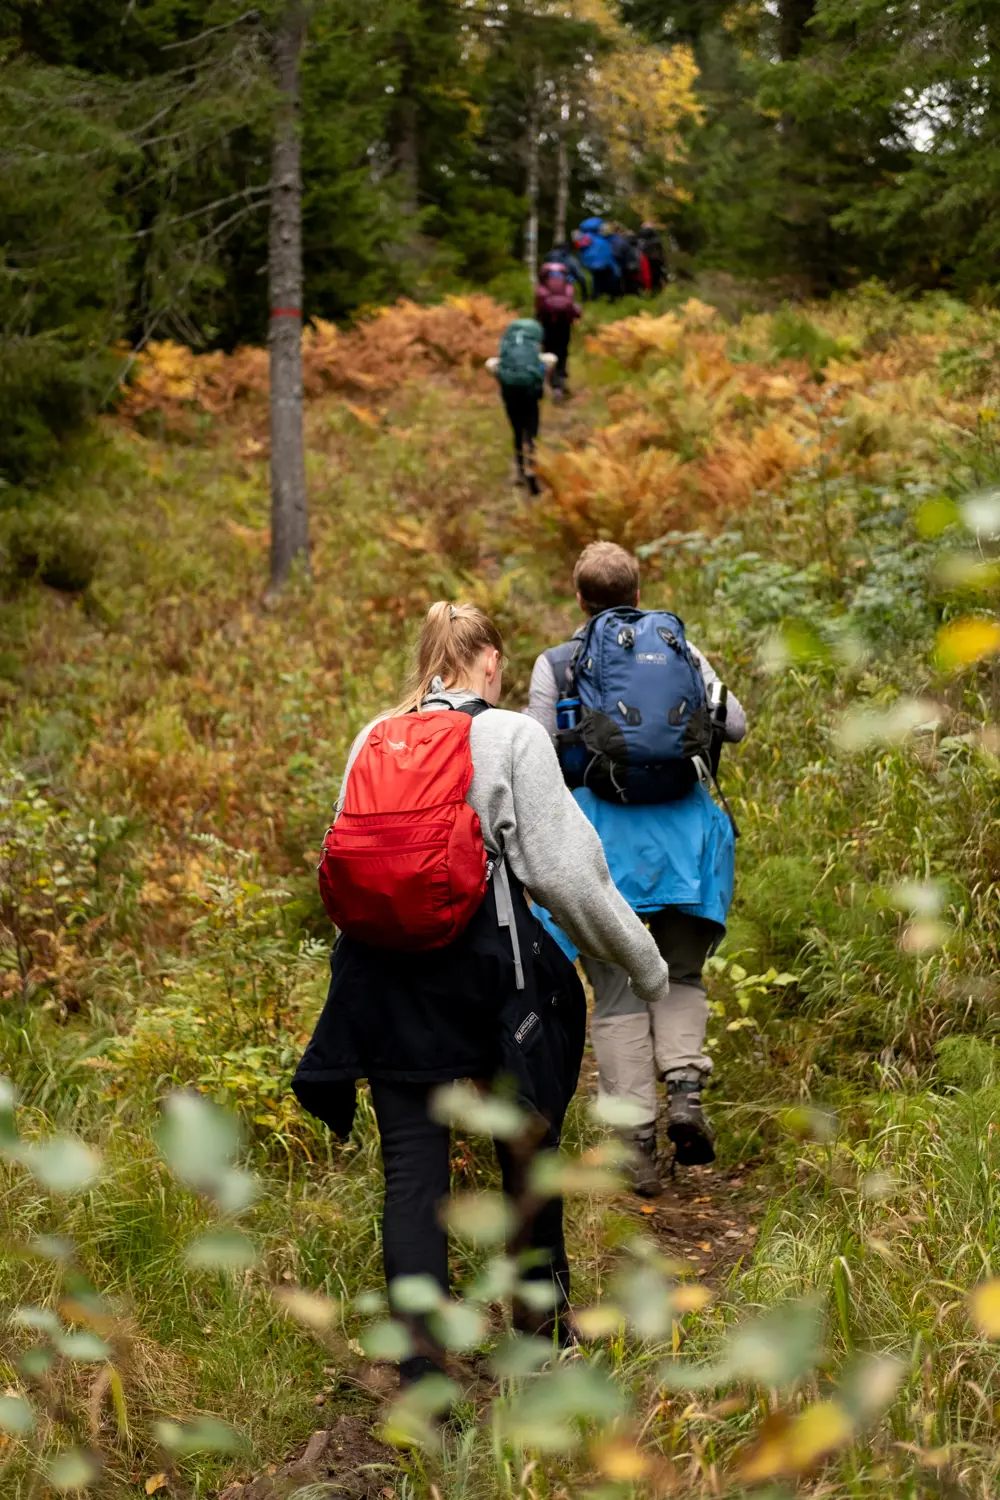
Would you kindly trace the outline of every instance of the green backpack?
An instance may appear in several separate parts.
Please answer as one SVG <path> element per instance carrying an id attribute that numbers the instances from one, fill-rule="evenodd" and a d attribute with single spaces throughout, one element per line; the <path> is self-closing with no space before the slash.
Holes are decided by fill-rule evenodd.
<path id="1" fill-rule="evenodd" d="M 545 368 L 540 357 L 543 331 L 539 323 L 532 319 L 519 319 L 510 323 L 502 335 L 499 353 L 498 376 L 501 384 L 525 389 L 535 387 L 540 391 L 544 386 Z"/>

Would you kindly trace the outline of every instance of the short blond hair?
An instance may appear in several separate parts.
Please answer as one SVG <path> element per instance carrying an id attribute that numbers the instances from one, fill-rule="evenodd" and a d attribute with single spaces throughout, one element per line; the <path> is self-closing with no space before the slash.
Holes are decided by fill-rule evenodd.
<path id="1" fill-rule="evenodd" d="M 634 555 L 618 544 L 608 541 L 597 541 L 588 545 L 579 556 L 573 571 L 574 587 L 588 613 L 595 614 L 609 608 L 635 605 L 639 590 L 639 561 Z"/>

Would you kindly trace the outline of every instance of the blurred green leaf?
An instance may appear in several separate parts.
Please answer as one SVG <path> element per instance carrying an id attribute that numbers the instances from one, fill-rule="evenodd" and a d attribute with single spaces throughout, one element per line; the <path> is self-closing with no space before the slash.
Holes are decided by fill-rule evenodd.
<path id="1" fill-rule="evenodd" d="M 434 1278 L 428 1275 L 421 1274 L 396 1277 L 389 1286 L 390 1302 L 394 1310 L 415 1315 L 423 1315 L 440 1306 L 444 1300 L 444 1294 Z"/>
<path id="2" fill-rule="evenodd" d="M 75 1247 L 72 1240 L 64 1237 L 51 1235 L 41 1235 L 29 1241 L 27 1248 L 29 1253 L 46 1260 L 65 1263 L 71 1261 L 75 1252 Z"/>
<path id="3" fill-rule="evenodd" d="M 512 1101 L 494 1094 L 483 1094 L 470 1084 L 460 1082 L 447 1085 L 435 1091 L 431 1098 L 430 1111 L 432 1118 L 442 1123 L 461 1126 L 470 1131 L 504 1140 L 513 1140 L 525 1131 L 529 1122 L 528 1114 Z"/>
<path id="4" fill-rule="evenodd" d="M 481 1311 L 467 1303 L 450 1301 L 428 1316 L 428 1325 L 432 1333 L 445 1348 L 459 1352 L 465 1352 L 474 1348 L 482 1341 L 487 1329 L 487 1321 Z"/>
<path id="5" fill-rule="evenodd" d="M 844 750 L 853 752 L 881 744 L 886 745 L 900 743 L 914 733 L 935 730 L 943 717 L 940 707 L 931 700 L 901 697 L 886 710 L 877 710 L 861 707 L 851 709 L 842 716 L 838 732 L 839 743 Z"/>
<path id="6" fill-rule="evenodd" d="M 54 1337 L 62 1333 L 62 1324 L 57 1314 L 51 1309 L 38 1307 L 30 1304 L 19 1307 L 12 1313 L 10 1321 L 17 1326 L 44 1332 Z"/>
<path id="7" fill-rule="evenodd" d="M 599 1158 L 590 1161 L 555 1152 L 544 1152 L 538 1154 L 532 1161 L 529 1173 L 529 1183 L 532 1191 L 543 1198 L 566 1196 L 577 1193 L 602 1193 L 608 1195 L 621 1191 L 623 1180 L 622 1173 L 607 1165 Z"/>
<path id="8" fill-rule="evenodd" d="M 401 1322 L 385 1320 L 364 1331 L 361 1338 L 361 1344 L 366 1354 L 370 1359 L 398 1362 L 406 1358 L 415 1351 L 410 1333 Z"/>
<path id="9" fill-rule="evenodd" d="M 445 1207 L 444 1220 L 452 1231 L 479 1244 L 491 1245 L 503 1243 L 516 1223 L 516 1213 L 510 1200 L 503 1193 L 482 1191 L 454 1194 Z"/>
<path id="10" fill-rule="evenodd" d="M 582 1421 L 610 1422 L 622 1414 L 624 1407 L 624 1393 L 608 1372 L 580 1363 L 559 1367 L 539 1377 L 515 1395 L 502 1419 L 503 1429 L 512 1440 L 543 1452 L 569 1451 L 579 1445 L 580 1439 L 578 1423 Z"/>
<path id="11" fill-rule="evenodd" d="M 434 1420 L 447 1412 L 460 1394 L 458 1386 L 444 1375 L 430 1374 L 408 1387 L 388 1408 L 383 1426 L 383 1435 L 387 1441 L 398 1446 L 418 1445 L 427 1448 L 439 1446 L 440 1436 Z"/>
<path id="12" fill-rule="evenodd" d="M 360 1293 L 354 1300 L 354 1307 L 358 1314 L 365 1317 L 377 1316 L 385 1309 L 386 1301 L 384 1294 L 373 1290 Z"/>
<path id="13" fill-rule="evenodd" d="M 503 1255 L 491 1258 L 472 1281 L 463 1288 L 463 1294 L 467 1299 L 482 1302 L 487 1302 L 503 1300 L 512 1294 L 518 1275 L 518 1270 L 515 1260 Z"/>
<path id="14" fill-rule="evenodd" d="M 165 1450 L 174 1455 L 183 1456 L 199 1452 L 227 1454 L 239 1452 L 245 1445 L 241 1436 L 230 1427 L 215 1417 L 196 1417 L 189 1422 L 160 1421 L 155 1424 L 154 1431 L 157 1440 Z"/>
<path id="15" fill-rule="evenodd" d="M 752 1381 L 761 1386 L 782 1388 L 793 1383 L 814 1367 L 819 1357 L 823 1318 L 821 1305 L 812 1298 L 783 1305 L 762 1318 L 742 1324 L 729 1334 L 717 1361 L 699 1365 L 683 1365 L 679 1362 L 668 1362 L 660 1368 L 659 1379 L 663 1385 L 674 1390 L 703 1390 L 737 1380 Z"/>
<path id="16" fill-rule="evenodd" d="M 12 1153 L 30 1172 L 46 1191 L 59 1195 L 70 1195 L 87 1187 L 97 1179 L 101 1170 L 101 1160 L 97 1153 L 75 1137 L 51 1137 L 45 1142 L 18 1145 Z"/>
<path id="17" fill-rule="evenodd" d="M 24 1375 L 30 1379 L 37 1380 L 43 1379 L 51 1368 L 55 1357 L 52 1351 L 41 1346 L 35 1346 L 23 1352 L 16 1361 L 18 1367 Z"/>
<path id="18" fill-rule="evenodd" d="M 33 1430 L 35 1423 L 35 1416 L 33 1408 L 27 1400 L 18 1396 L 5 1395 L 0 1397 L 0 1430 L 13 1436 L 23 1436 Z"/>
<path id="19" fill-rule="evenodd" d="M 490 1356 L 490 1368 L 498 1378 L 514 1379 L 535 1373 L 554 1356 L 553 1341 L 530 1335 L 510 1333 L 499 1343 Z"/>
<path id="20" fill-rule="evenodd" d="M 215 1190 L 227 1177 L 231 1163 L 240 1147 L 240 1128 L 234 1116 L 195 1093 L 176 1091 L 165 1100 L 161 1126 L 157 1134 L 159 1146 L 172 1170 L 186 1185 L 206 1191 Z"/>
<path id="21" fill-rule="evenodd" d="M 79 1449 L 69 1449 L 58 1455 L 49 1466 L 47 1478 L 49 1483 L 56 1489 L 63 1493 L 85 1490 L 99 1478 L 100 1470 L 98 1462 L 91 1454 Z"/>
<path id="22" fill-rule="evenodd" d="M 227 1214 L 239 1214 L 254 1202 L 260 1191 L 259 1184 L 254 1176 L 240 1169 L 233 1168 L 221 1173 L 214 1187 L 213 1196 L 220 1210 Z"/>
<path id="23" fill-rule="evenodd" d="M 599 1123 L 617 1130 L 628 1130 L 633 1129 L 647 1122 L 646 1112 L 632 1100 L 601 1093 L 590 1103 L 589 1112 L 592 1118 Z"/>
<path id="24" fill-rule="evenodd" d="M 906 1373 L 906 1364 L 900 1357 L 865 1354 L 858 1358 L 841 1377 L 839 1396 L 841 1402 L 855 1423 L 860 1423 L 877 1415 L 892 1402 Z"/>
<path id="25" fill-rule="evenodd" d="M 86 1330 L 65 1333 L 57 1339 L 55 1347 L 61 1355 L 76 1362 L 95 1362 L 107 1359 L 111 1353 L 109 1346 L 95 1334 Z"/>
<path id="26" fill-rule="evenodd" d="M 191 1269 L 213 1269 L 244 1270 L 256 1265 L 259 1259 L 257 1249 L 249 1237 L 235 1228 L 219 1228 L 207 1232 L 191 1242 L 185 1251 L 185 1261 Z"/>

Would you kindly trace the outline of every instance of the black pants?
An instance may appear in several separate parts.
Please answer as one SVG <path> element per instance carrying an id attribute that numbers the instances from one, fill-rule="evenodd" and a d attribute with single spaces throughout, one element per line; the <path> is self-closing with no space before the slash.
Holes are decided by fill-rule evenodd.
<path id="1" fill-rule="evenodd" d="M 512 428 L 515 457 L 519 475 L 525 478 L 533 493 L 538 493 L 538 486 L 534 471 L 535 440 L 539 431 L 540 393 L 535 389 L 501 384 L 501 390 L 505 408 Z"/>
<path id="2" fill-rule="evenodd" d="M 622 294 L 619 274 L 615 267 L 605 267 L 592 272 L 595 299 L 606 297 L 612 300 L 617 300 Z"/>
<path id="3" fill-rule="evenodd" d="M 385 1183 L 383 1222 L 383 1258 L 387 1285 L 402 1275 L 429 1275 L 448 1293 L 448 1238 L 438 1218 L 440 1205 L 450 1192 L 450 1128 L 429 1118 L 428 1096 L 439 1086 L 374 1079 L 370 1080 L 371 1094 L 380 1133 Z M 524 1279 L 551 1279 L 555 1282 L 556 1308 L 565 1307 L 569 1294 L 569 1274 L 563 1232 L 561 1198 L 539 1203 L 525 1219 L 518 1241 L 508 1250 L 541 1252 L 523 1272 Z M 401 1362 L 401 1380 L 405 1383 L 418 1378 L 439 1364 L 441 1356 L 425 1326 L 409 1318 L 417 1344 L 423 1351 Z M 526 1161 L 505 1142 L 495 1142 L 505 1193 L 524 1204 Z M 555 1319 L 550 1317 L 547 1326 L 520 1319 L 515 1305 L 515 1324 L 536 1332 L 551 1332 Z M 551 1128 L 539 1144 L 541 1149 L 557 1147 L 559 1132 Z"/>
<path id="4" fill-rule="evenodd" d="M 568 356 L 572 326 L 570 322 L 562 320 L 548 322 L 543 319 L 542 324 L 544 334 L 543 351 L 557 355 L 557 363 L 550 373 L 550 382 L 554 390 L 559 390 L 565 387 L 568 377 Z"/>

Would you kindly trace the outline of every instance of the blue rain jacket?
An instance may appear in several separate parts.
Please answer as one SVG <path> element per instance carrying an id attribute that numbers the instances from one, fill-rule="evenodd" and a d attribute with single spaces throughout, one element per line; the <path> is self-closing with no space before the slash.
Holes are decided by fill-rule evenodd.
<path id="1" fill-rule="evenodd" d="M 623 806 L 598 799 L 587 787 L 574 790 L 574 798 L 600 836 L 613 881 L 621 895 L 637 913 L 652 912 L 668 905 L 710 920 L 724 930 L 733 893 L 735 858 L 734 836 L 730 820 L 701 783 L 682 799 L 666 804 Z M 536 915 L 571 960 L 576 958 L 578 951 L 544 908 L 535 907 Z"/>
<path id="2" fill-rule="evenodd" d="M 593 216 L 585 220 L 579 226 L 580 232 L 591 236 L 591 243 L 579 251 L 579 258 L 590 272 L 616 268 L 616 263 L 610 239 L 601 233 L 602 220 Z"/>

